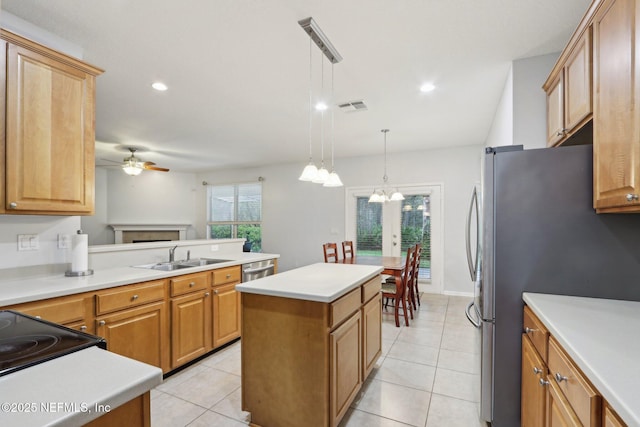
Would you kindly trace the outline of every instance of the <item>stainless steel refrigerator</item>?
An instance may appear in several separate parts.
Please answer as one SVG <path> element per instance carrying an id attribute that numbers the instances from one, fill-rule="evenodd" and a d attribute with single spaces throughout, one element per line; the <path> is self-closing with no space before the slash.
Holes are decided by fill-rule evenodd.
<path id="1" fill-rule="evenodd" d="M 523 292 L 533 292 L 640 301 L 640 214 L 596 214 L 593 207 L 592 145 L 576 146 L 523 151 L 521 146 L 486 148 L 481 193 L 472 202 L 467 226 L 469 266 L 475 289 L 474 301 L 467 309 L 467 318 L 482 330 L 481 367 L 481 417 L 495 427 L 512 427 L 520 425 L 521 339 L 522 332 Z"/>

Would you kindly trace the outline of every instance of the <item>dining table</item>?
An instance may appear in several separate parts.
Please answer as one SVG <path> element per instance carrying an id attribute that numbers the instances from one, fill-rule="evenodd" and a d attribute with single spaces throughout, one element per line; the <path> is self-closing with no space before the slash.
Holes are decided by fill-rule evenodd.
<path id="1" fill-rule="evenodd" d="M 351 258 L 345 258 L 338 261 L 338 263 L 349 264 L 371 265 L 374 266 L 382 266 L 383 268 L 382 274 L 395 277 L 395 282 L 397 291 L 397 295 L 401 293 L 402 281 L 402 276 L 404 272 L 406 264 L 406 257 L 382 256 L 356 256 Z M 408 327 L 408 320 L 405 313 L 405 322 Z M 396 317 L 396 326 L 399 326 L 397 316 Z"/>

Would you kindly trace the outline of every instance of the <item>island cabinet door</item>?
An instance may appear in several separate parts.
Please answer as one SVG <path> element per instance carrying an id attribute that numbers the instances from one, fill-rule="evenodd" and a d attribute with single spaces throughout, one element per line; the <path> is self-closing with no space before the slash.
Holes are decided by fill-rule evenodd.
<path id="1" fill-rule="evenodd" d="M 107 350 L 154 366 L 160 367 L 166 373 L 169 369 L 169 332 L 166 311 L 166 303 L 162 302 L 145 305 L 134 309 L 124 310 L 97 318 L 96 334 L 104 338 L 107 342 Z"/>
<path id="2" fill-rule="evenodd" d="M 363 380 L 367 378 L 381 354 L 381 324 L 382 298 L 379 292 L 373 299 L 364 305 L 362 309 L 363 323 Z"/>
<path id="3" fill-rule="evenodd" d="M 361 312 L 357 311 L 354 315 L 330 334 L 330 376 L 331 426 L 337 425 L 348 409 L 350 404 L 354 399 L 362 384 L 362 356 L 361 343 L 362 319 Z"/>

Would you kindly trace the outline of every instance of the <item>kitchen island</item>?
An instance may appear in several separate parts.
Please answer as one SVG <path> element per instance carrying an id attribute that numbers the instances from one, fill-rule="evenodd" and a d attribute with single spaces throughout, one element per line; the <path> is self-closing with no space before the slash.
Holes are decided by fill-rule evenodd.
<path id="1" fill-rule="evenodd" d="M 381 353 L 381 267 L 324 263 L 311 265 L 235 286 L 242 294 L 242 409 L 249 412 L 254 426 L 336 426 L 343 417 Z"/>

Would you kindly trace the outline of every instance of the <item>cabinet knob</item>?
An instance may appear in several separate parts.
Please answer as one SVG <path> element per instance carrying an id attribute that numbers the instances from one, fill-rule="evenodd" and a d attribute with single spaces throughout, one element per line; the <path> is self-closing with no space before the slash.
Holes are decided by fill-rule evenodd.
<path id="1" fill-rule="evenodd" d="M 34 317 L 37 319 L 41 319 L 41 316 L 37 315 Z"/>
<path id="2" fill-rule="evenodd" d="M 138 299 L 139 297 L 140 296 L 136 294 L 132 296 L 132 300 L 134 300 L 134 301 Z"/>
<path id="3" fill-rule="evenodd" d="M 226 277 L 228 280 L 231 276 L 231 274 L 227 274 Z"/>
<path id="4" fill-rule="evenodd" d="M 534 374 L 536 374 L 536 375 L 541 373 L 542 371 L 542 369 L 535 367 L 533 369 Z"/>
<path id="5" fill-rule="evenodd" d="M 549 381 L 547 381 L 543 378 L 540 378 L 539 383 L 541 386 L 545 386 L 549 385 Z"/>
<path id="6" fill-rule="evenodd" d="M 106 321 L 102 320 L 98 322 L 99 326 L 104 326 L 106 325 Z"/>
<path id="7" fill-rule="evenodd" d="M 80 328 L 81 331 L 85 331 L 87 330 L 87 326 L 86 325 L 82 325 Z"/>
<path id="8" fill-rule="evenodd" d="M 217 295 L 219 292 L 216 288 L 214 291 L 214 295 L 215 293 Z"/>
<path id="9" fill-rule="evenodd" d="M 626 195 L 626 200 L 629 202 L 638 201 L 639 197 L 639 195 L 638 194 L 634 194 L 630 193 Z"/>
<path id="10" fill-rule="evenodd" d="M 525 331 L 526 334 L 532 333 L 537 331 L 537 329 L 533 329 L 528 327 L 526 327 L 524 331 Z"/>
<path id="11" fill-rule="evenodd" d="M 556 381 L 559 383 L 563 381 L 567 381 L 568 379 L 568 378 L 559 373 L 556 373 L 555 376 Z"/>
<path id="12" fill-rule="evenodd" d="M 12 202 L 9 204 L 9 208 L 11 209 L 15 209 L 17 208 L 17 204 L 16 202 Z"/>
<path id="13" fill-rule="evenodd" d="M 189 285 L 189 287 L 191 287 L 195 286 L 195 282 L 190 282 Z"/>
<path id="14" fill-rule="evenodd" d="M 211 295 L 209 294 L 211 293 L 207 292 L 204 294 L 206 298 L 207 297 Z"/>

